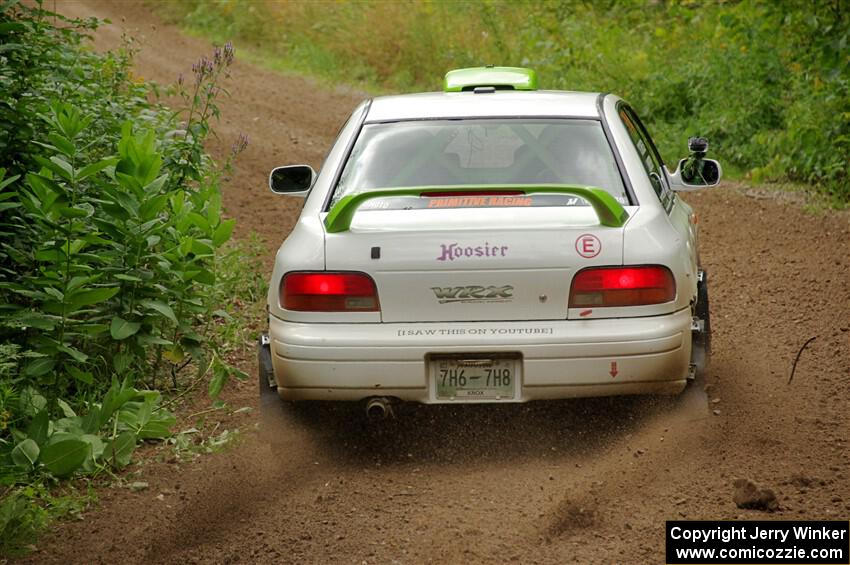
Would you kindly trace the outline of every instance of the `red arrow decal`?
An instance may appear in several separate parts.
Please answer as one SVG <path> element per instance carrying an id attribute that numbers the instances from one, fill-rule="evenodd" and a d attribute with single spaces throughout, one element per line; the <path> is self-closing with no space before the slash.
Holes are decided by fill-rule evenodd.
<path id="1" fill-rule="evenodd" d="M 610 374 L 612 378 L 615 378 L 619 372 L 617 366 L 617 362 L 611 362 L 611 365 Z"/>

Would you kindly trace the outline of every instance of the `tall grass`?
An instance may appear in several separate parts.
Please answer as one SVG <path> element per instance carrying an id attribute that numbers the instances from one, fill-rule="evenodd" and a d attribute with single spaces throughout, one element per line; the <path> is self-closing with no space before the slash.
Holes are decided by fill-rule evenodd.
<path id="1" fill-rule="evenodd" d="M 485 64 L 532 66 L 538 70 L 543 88 L 616 92 L 632 102 L 652 130 L 666 160 L 673 162 L 684 154 L 686 137 L 697 134 L 711 138 L 712 152 L 731 170 L 755 178 L 799 181 L 813 185 L 839 205 L 850 204 L 850 180 L 845 165 L 850 143 L 850 10 L 843 1 L 805 2 L 801 0 L 720 2 L 610 0 L 546 2 L 484 0 L 479 2 L 379 1 L 351 2 L 333 1 L 317 2 L 233 0 L 181 0 L 160 7 L 191 30 L 252 46 L 278 67 L 386 91 L 436 90 L 444 73 L 451 68 Z"/>

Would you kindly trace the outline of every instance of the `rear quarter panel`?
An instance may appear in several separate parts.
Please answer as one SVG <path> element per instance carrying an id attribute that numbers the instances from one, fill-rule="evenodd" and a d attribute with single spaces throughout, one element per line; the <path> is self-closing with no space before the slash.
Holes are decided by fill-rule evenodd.
<path id="1" fill-rule="evenodd" d="M 341 164 L 346 157 L 350 144 L 359 131 L 370 102 L 365 100 L 352 113 L 350 118 L 342 128 L 324 162 L 313 187 L 307 197 L 299 219 L 292 231 L 283 241 L 276 254 L 273 272 L 267 298 L 268 310 L 271 315 L 296 321 L 316 320 L 316 315 L 285 311 L 280 307 L 279 298 L 280 283 L 284 274 L 291 271 L 320 271 L 326 269 L 325 254 L 325 232 L 320 215 L 331 187 L 335 180 Z M 378 321 L 374 313 L 366 313 L 363 321 Z"/>
<path id="2" fill-rule="evenodd" d="M 689 222 L 690 208 L 680 200 L 668 214 L 657 197 L 639 155 L 618 115 L 616 108 L 619 97 L 609 95 L 604 99 L 603 110 L 615 142 L 618 147 L 626 172 L 629 176 L 639 205 L 639 210 L 629 220 L 625 227 L 623 260 L 625 264 L 661 264 L 670 268 L 674 275 L 677 287 L 676 310 L 687 307 L 696 295 L 697 259 L 698 254 L 695 230 L 676 231 L 673 222 Z"/>

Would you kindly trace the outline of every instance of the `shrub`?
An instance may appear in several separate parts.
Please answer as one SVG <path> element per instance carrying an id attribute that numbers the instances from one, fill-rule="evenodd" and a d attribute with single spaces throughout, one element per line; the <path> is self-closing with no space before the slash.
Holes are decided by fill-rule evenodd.
<path id="1" fill-rule="evenodd" d="M 160 390 L 178 387 L 181 371 L 192 364 L 199 378 L 209 377 L 210 396 L 217 396 L 229 375 L 245 376 L 221 357 L 219 344 L 210 340 L 210 321 L 227 314 L 218 305 L 226 289 L 234 287 L 231 273 L 221 282 L 218 268 L 235 221 L 223 218 L 219 168 L 204 151 L 203 143 L 218 112 L 216 101 L 234 54 L 229 44 L 198 60 L 188 84 L 181 79 L 172 90 L 185 104 L 175 112 L 156 103 L 156 87 L 132 77 L 130 46 L 102 55 L 84 49 L 86 34 L 97 28 L 98 21 L 68 19 L 36 7 L 6 1 L 0 16 L 0 88 L 11 94 L 0 99 L 0 461 L 0 485 L 9 496 L 0 509 L 0 531 L 28 531 L 45 515 L 25 504 L 40 501 L 14 485 L 37 485 L 81 473 L 90 475 L 127 466 L 139 441 L 167 438 L 176 419 L 162 406 Z M 233 158 L 248 142 L 243 137 L 235 144 Z"/>

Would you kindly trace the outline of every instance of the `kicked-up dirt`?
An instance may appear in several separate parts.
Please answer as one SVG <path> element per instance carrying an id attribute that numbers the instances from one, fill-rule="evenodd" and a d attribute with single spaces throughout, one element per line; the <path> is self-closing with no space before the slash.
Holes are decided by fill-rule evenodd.
<path id="1" fill-rule="evenodd" d="M 726 182 L 725 187 L 686 195 L 700 215 L 703 263 L 710 272 L 714 355 L 706 381 L 675 399 L 601 399 L 491 407 L 403 407 L 396 419 L 377 426 L 364 423 L 360 413 L 329 407 L 283 412 L 270 429 L 271 443 L 253 432 L 257 412 L 234 421 L 245 429 L 244 440 L 232 448 L 185 463 L 168 457 L 143 463 L 141 479 L 149 486 L 137 492 L 117 488 L 101 490 L 99 504 L 77 521 L 57 524 L 27 561 L 45 563 L 663 563 L 665 519 L 849 519 L 850 513 L 850 217 L 847 213 L 803 211 L 803 204 Z M 305 162 L 317 168 L 343 121 L 362 95 L 331 90 L 304 79 L 275 74 L 238 61 L 229 84 L 231 98 L 223 102 L 217 151 L 223 151 L 243 131 L 251 140 L 225 193 L 227 211 L 237 219 L 240 237 L 256 231 L 267 245 L 269 271 L 275 249 L 297 219 L 301 201 L 273 196 L 266 187 L 266 175 L 274 165 Z M 110 18 L 113 23 L 96 32 L 97 47 L 115 47 L 124 27 L 144 43 L 135 65 L 140 76 L 170 84 L 211 46 L 159 21 L 142 2 L 102 2 L 58 1 L 56 9 L 70 15 Z M 777 511 L 740 510 L 733 501 L 735 479 L 748 479 L 776 493 Z M 231 406 L 257 406 L 256 383 L 234 383 L 227 392 Z M 816 336 L 800 356 L 793 381 L 789 382 L 792 364 L 803 343 Z M 248 360 L 244 370 L 257 374 Z"/>

